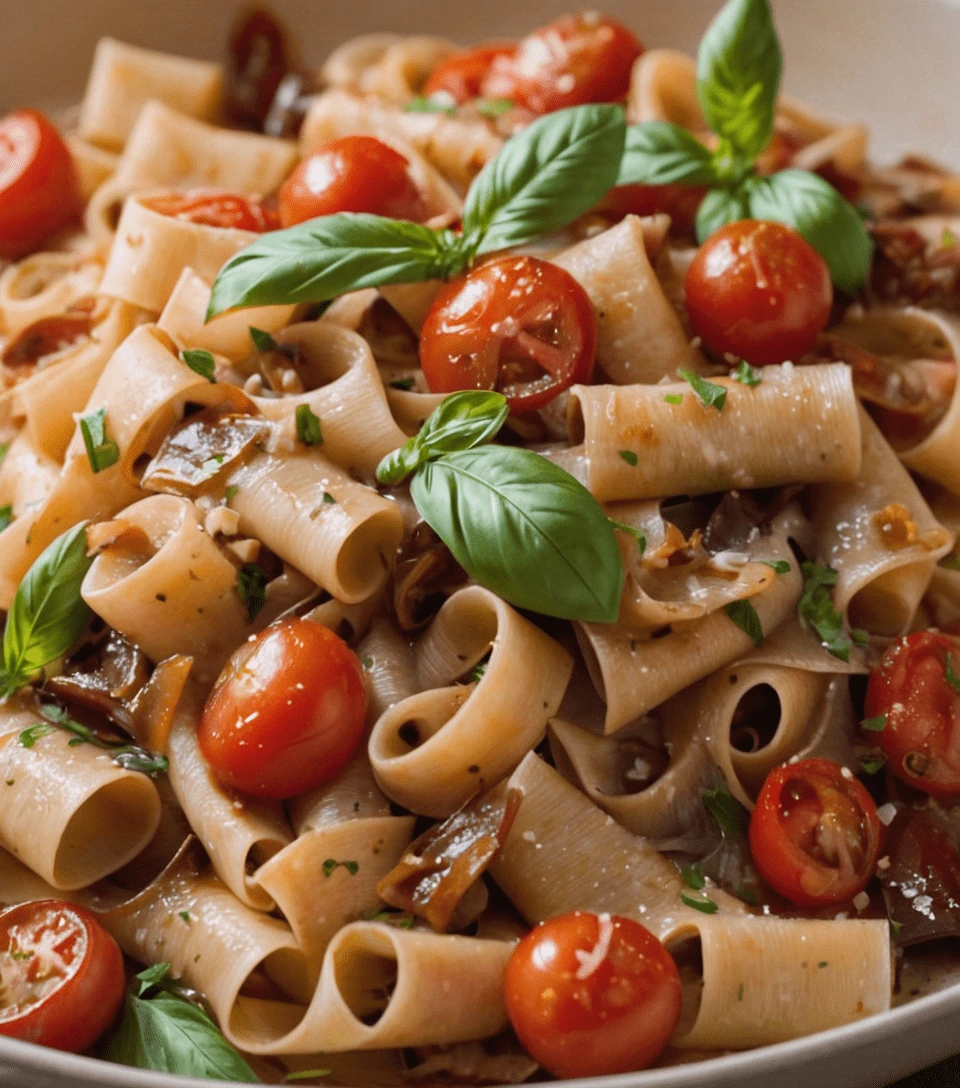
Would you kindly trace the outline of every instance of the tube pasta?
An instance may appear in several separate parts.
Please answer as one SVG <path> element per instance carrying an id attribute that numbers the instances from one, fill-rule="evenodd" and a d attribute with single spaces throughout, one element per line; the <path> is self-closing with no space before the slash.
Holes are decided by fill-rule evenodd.
<path id="1" fill-rule="evenodd" d="M 954 535 L 938 522 L 912 479 L 867 413 L 860 409 L 863 441 L 862 468 L 857 479 L 847 484 L 818 486 L 811 490 L 810 498 L 818 540 L 817 555 L 839 574 L 833 596 L 837 607 L 853 626 L 883 636 L 896 636 L 905 632 L 929 584 L 937 561 L 951 550 Z"/>
<path id="2" fill-rule="evenodd" d="M 456 44 L 446 39 L 425 35 L 398 36 L 391 34 L 370 34 L 352 39 L 333 52 L 324 64 L 323 73 L 328 82 L 336 86 L 346 86 L 363 94 L 373 95 L 386 102 L 402 106 L 417 94 L 434 68 L 458 50 Z"/>
<path id="3" fill-rule="evenodd" d="M 698 134 L 708 131 L 696 92 L 696 64 L 688 55 L 679 51 L 666 49 L 652 49 L 645 52 L 636 63 L 633 70 L 627 103 L 628 118 L 632 124 L 654 120 L 672 122 Z"/>
<path id="4" fill-rule="evenodd" d="M 77 302 L 97 293 L 103 272 L 102 265 L 85 253 L 56 253 L 40 252 L 28 256 L 0 272 L 0 329 L 11 336 L 18 334 L 39 319 L 61 313 Z"/>
<path id="5" fill-rule="evenodd" d="M 474 586 L 459 591 L 446 602 L 416 649 L 416 668 L 420 686 L 429 690 L 402 700 L 384 713 L 375 726 L 369 744 L 370 761 L 380 786 L 389 797 L 416 812 L 437 817 L 447 816 L 476 794 L 487 789 L 509 773 L 544 734 L 547 721 L 558 709 L 573 668 L 567 652 L 487 590 Z M 471 668 L 484 654 L 492 646 L 489 663 L 479 683 L 442 687 Z M 520 674 L 524 679 L 521 687 L 514 678 Z"/>
<path id="6" fill-rule="evenodd" d="M 752 388 L 725 377 L 715 380 L 728 391 L 722 412 L 702 404 L 688 384 L 648 386 L 574 386 L 570 393 L 568 419 L 572 443 L 584 441 L 590 490 L 601 500 L 643 499 L 670 494 L 700 494 L 733 488 L 760 488 L 792 483 L 845 482 L 854 480 L 861 467 L 860 426 L 849 368 L 836 363 L 799 367 L 785 364 L 764 368 L 763 383 Z M 784 443 L 777 438 L 784 433 L 803 433 L 803 443 Z M 637 455 L 636 465 L 620 456 L 623 450 Z M 684 398 L 679 405 L 666 402 L 667 394 Z"/>
<path id="7" fill-rule="evenodd" d="M 96 190 L 113 175 L 120 157 L 117 153 L 103 149 L 75 135 L 67 134 L 66 141 L 71 153 L 77 174 L 83 200 L 88 202 Z"/>

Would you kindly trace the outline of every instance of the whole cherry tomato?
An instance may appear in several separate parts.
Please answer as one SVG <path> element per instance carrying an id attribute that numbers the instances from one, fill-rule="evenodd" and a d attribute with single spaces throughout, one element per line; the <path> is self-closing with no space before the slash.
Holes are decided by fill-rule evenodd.
<path id="1" fill-rule="evenodd" d="M 490 260 L 440 289 L 421 331 L 420 360 L 430 391 L 447 393 L 467 389 L 495 389 L 503 394 L 515 414 L 540 409 L 571 384 L 588 381 L 593 367 L 596 342 L 596 316 L 587 294 L 572 276 L 558 266 L 526 255 Z"/>
<path id="2" fill-rule="evenodd" d="M 660 1054 L 678 1025 L 682 1005 L 681 986 L 674 960 L 657 938 L 639 923 L 625 917 L 576 911 L 553 918 L 535 927 L 517 946 L 508 963 L 505 978 L 505 1005 L 515 1032 L 526 1050 L 552 1074 L 564 1078 L 599 1076 L 643 1069 Z"/>
<path id="3" fill-rule="evenodd" d="M 90 1047 L 114 1021 L 124 1000 L 125 976 L 122 953 L 112 937 L 89 910 L 53 899 L 22 903 L 0 912 L 0 1035 L 77 1053 Z"/>
<path id="4" fill-rule="evenodd" d="M 685 281 L 687 310 L 694 329 L 714 352 L 742 358 L 757 366 L 795 360 L 812 349 L 829 318 L 833 296 L 830 274 L 822 258 L 804 238 L 790 228 L 779 223 L 753 220 L 742 220 L 728 224 L 712 235 L 700 248 L 688 270 Z"/>
<path id="5" fill-rule="evenodd" d="M 366 716 L 366 692 L 360 664 L 345 642 L 329 629 L 306 619 L 294 617 L 273 623 L 239 649 L 221 674 L 206 704 L 198 731 L 199 749 L 215 775 L 224 784 L 255 796 L 283 799 L 304 793 L 335 777 L 351 759 L 363 734 Z"/>
<path id="6" fill-rule="evenodd" d="M 761 875 L 773 889 L 800 907 L 817 907 L 845 902 L 864 889 L 874 872 L 880 847 L 881 832 L 876 807 L 867 790 L 849 771 L 829 759 L 812 758 L 776 767 L 766 778 L 750 821 L 749 839 L 753 861 Z"/>
<path id="7" fill-rule="evenodd" d="M 303 159 L 278 192 L 280 216 L 285 227 L 316 217 L 344 212 L 363 212 L 404 219 L 421 220 L 425 217 L 424 201 L 409 173 L 409 162 L 402 154 L 372 136 L 354 135 L 336 139 L 315 149 Z"/>
<path id="8" fill-rule="evenodd" d="M 517 45 L 513 41 L 487 43 L 453 55 L 436 65 L 423 88 L 422 94 L 427 97 L 440 93 L 449 95 L 455 103 L 462 104 L 480 95 L 482 83 L 491 65 L 498 57 L 512 55 Z"/>
<path id="9" fill-rule="evenodd" d="M 882 730 L 870 732 L 870 738 L 880 745 L 887 757 L 887 767 L 901 780 L 936 797 L 960 794 L 960 657 L 955 641 L 943 634 L 921 630 L 898 640 L 887 649 L 879 667 L 872 672 L 868 684 L 864 713 L 868 719 L 885 718 Z"/>
<path id="10" fill-rule="evenodd" d="M 51 236 L 79 217 L 82 207 L 82 200 L 76 171 L 70 151 L 54 125 L 39 111 L 23 108 L 7 115 L 0 122 L 0 259 L 15 260 L 38 248 Z"/>
<path id="11" fill-rule="evenodd" d="M 223 228 L 232 228 L 260 233 L 277 229 L 280 224 L 276 212 L 266 206 L 259 197 L 213 190 L 190 190 L 179 192 L 173 192 L 142 198 L 142 205 L 161 214 L 200 225 Z"/>
<path id="12" fill-rule="evenodd" d="M 505 54 L 494 59 L 480 89 L 485 96 L 513 100 L 516 104 L 541 114 L 568 107 L 595 102 L 614 102 L 625 98 L 629 88 L 633 65 L 644 50 L 643 43 L 624 25 L 609 17 L 595 12 L 587 12 L 575 15 L 566 15 L 522 40 L 513 54 Z"/>

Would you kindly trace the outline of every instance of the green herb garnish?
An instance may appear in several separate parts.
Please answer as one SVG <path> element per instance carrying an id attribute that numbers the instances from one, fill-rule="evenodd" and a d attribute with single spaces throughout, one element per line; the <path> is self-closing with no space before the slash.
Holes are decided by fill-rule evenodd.
<path id="1" fill-rule="evenodd" d="M 736 369 L 732 372 L 731 377 L 738 382 L 749 387 L 754 387 L 762 383 L 762 377 L 760 371 L 751 366 L 746 360 L 741 359 Z"/>
<path id="2" fill-rule="evenodd" d="M 726 402 L 727 391 L 725 387 L 709 381 L 691 371 L 682 369 L 678 371 L 681 378 L 689 383 L 704 407 L 712 407 L 721 412 Z"/>
<path id="3" fill-rule="evenodd" d="M 330 877 L 335 870 L 340 867 L 344 868 L 352 875 L 356 875 L 359 870 L 359 864 L 353 860 L 339 861 L 332 858 L 327 858 L 322 865 L 322 870 L 324 877 Z"/>
<path id="4" fill-rule="evenodd" d="M 705 914 L 714 914 L 718 912 L 719 908 L 715 902 L 705 897 L 703 898 L 691 896 L 685 893 L 680 893 L 680 899 L 684 904 Z"/>
<path id="5" fill-rule="evenodd" d="M 730 619 L 750 637 L 756 647 L 760 647 L 763 643 L 764 639 L 761 621 L 754 607 L 750 601 L 745 599 L 731 602 L 725 606 L 725 612 Z"/>
<path id="6" fill-rule="evenodd" d="M 117 463 L 120 457 L 119 445 L 108 436 L 106 428 L 106 408 L 103 407 L 80 418 L 79 425 L 84 444 L 92 471 L 97 474 Z"/>
<path id="7" fill-rule="evenodd" d="M 208 350 L 196 349 L 198 350 L 185 350 L 181 352 L 181 359 L 190 369 L 210 382 L 215 384 L 215 358 Z"/>
<path id="8" fill-rule="evenodd" d="M 307 403 L 298 404 L 295 411 L 295 421 L 298 440 L 307 445 L 314 446 L 322 444 L 323 440 L 321 425 L 319 419 L 313 412 Z"/>
<path id="9" fill-rule="evenodd" d="M 264 606 L 266 599 L 266 587 L 268 579 L 266 571 L 256 563 L 246 563 L 238 573 L 236 586 L 238 594 L 247 607 L 249 620 L 253 621 Z"/>

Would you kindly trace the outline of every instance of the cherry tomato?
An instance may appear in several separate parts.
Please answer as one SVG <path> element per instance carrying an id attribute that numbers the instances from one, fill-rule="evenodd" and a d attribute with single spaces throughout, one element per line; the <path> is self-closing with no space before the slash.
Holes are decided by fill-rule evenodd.
<path id="1" fill-rule="evenodd" d="M 596 316 L 587 294 L 572 276 L 558 266 L 530 256 L 516 256 L 492 260 L 477 267 L 464 277 L 450 282 L 438 293 L 421 331 L 420 361 L 431 392 L 451 392 L 468 389 L 496 389 L 504 395 L 514 413 L 538 410 L 574 383 L 588 381 L 592 371 L 596 342 Z"/>
<path id="2" fill-rule="evenodd" d="M 743 219 L 729 224 L 714 233 L 700 248 L 686 274 L 686 302 L 691 323 L 708 347 L 718 354 L 730 354 L 758 366 L 795 360 L 812 349 L 829 318 L 833 295 L 829 272 L 821 256 L 797 232 L 779 223 Z"/>
<path id="3" fill-rule="evenodd" d="M 15 260 L 40 247 L 48 238 L 79 217 L 83 202 L 71 153 L 54 125 L 39 110 L 23 109 L 7 114 L 0 122 L 0 259 Z"/>
<path id="4" fill-rule="evenodd" d="M 519 105 L 541 114 L 568 107 L 594 102 L 612 102 L 624 99 L 628 92 L 633 65 L 644 50 L 643 44 L 626 26 L 596 11 L 561 17 L 522 40 L 514 53 L 495 57 L 481 86 L 482 93 L 489 97 L 510 99 Z"/>
<path id="5" fill-rule="evenodd" d="M 359 661 L 343 640 L 326 627 L 295 616 L 272 624 L 242 646 L 224 669 L 205 706 L 198 732 L 199 749 L 217 778 L 226 785 L 256 796 L 283 799 L 304 793 L 335 777 L 351 758 L 363 734 L 366 715 L 366 691 Z"/>
<path id="6" fill-rule="evenodd" d="M 671 231 L 679 236 L 693 234 L 697 211 L 706 192 L 703 188 L 679 184 L 653 185 L 631 185 L 613 187 L 602 201 L 599 210 L 617 218 L 632 214 L 647 216 L 663 213 L 670 215 L 672 220 Z"/>
<path id="7" fill-rule="evenodd" d="M 125 977 L 122 953 L 112 937 L 89 910 L 57 900 L 41 900 L 19 904 L 0 913 L 0 1035 L 72 1052 L 86 1050 L 105 1032 L 117 1015 L 124 999 Z"/>
<path id="8" fill-rule="evenodd" d="M 773 889 L 800 907 L 814 907 L 845 902 L 862 890 L 873 875 L 880 847 L 881 830 L 874 802 L 862 784 L 838 764 L 828 759 L 814 758 L 783 765 L 769 772 L 751 818 L 749 836 L 752 856 L 759 873 Z"/>
<path id="9" fill-rule="evenodd" d="M 626 917 L 594 914 L 576 911 L 550 919 L 534 928 L 517 946 L 508 963 L 505 978 L 505 1004 L 515 1032 L 526 1050 L 551 1073 L 561 1078 L 586 1077 L 640 1070 L 652 1062 L 665 1046 L 679 1023 L 682 1002 L 681 986 L 676 965 L 664 946 L 644 926 Z"/>
<path id="10" fill-rule="evenodd" d="M 316 217 L 344 212 L 364 212 L 403 219 L 422 220 L 425 216 L 424 201 L 408 172 L 409 162 L 403 155 L 374 137 L 362 135 L 352 135 L 336 139 L 317 148 L 301 161 L 279 191 L 279 205 L 281 221 L 285 227 Z"/>
<path id="11" fill-rule="evenodd" d="M 511 55 L 516 47 L 516 42 L 507 41 L 490 43 L 457 53 L 438 64 L 434 69 L 423 88 L 422 94 L 427 97 L 439 93 L 448 94 L 456 104 L 461 104 L 479 96 L 481 92 L 481 85 L 491 65 L 498 57 Z"/>
<path id="12" fill-rule="evenodd" d="M 224 228 L 233 228 L 260 233 L 277 229 L 280 224 L 276 213 L 258 197 L 212 190 L 191 190 L 180 192 L 172 192 L 142 199 L 142 205 L 161 214 L 200 225 Z"/>
<path id="13" fill-rule="evenodd" d="M 953 677 L 960 675 L 960 655 L 955 642 L 945 635 L 922 630 L 901 638 L 888 648 L 879 667 L 872 672 L 868 684 L 865 706 L 866 718 L 886 717 L 883 731 L 871 732 L 870 736 L 885 752 L 889 770 L 903 781 L 936 797 L 960 794 L 960 693 L 947 679 L 947 664 Z"/>

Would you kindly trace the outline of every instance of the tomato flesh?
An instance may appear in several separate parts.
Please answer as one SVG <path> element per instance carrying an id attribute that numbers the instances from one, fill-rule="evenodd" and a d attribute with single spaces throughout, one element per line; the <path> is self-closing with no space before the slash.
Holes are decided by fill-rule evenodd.
<path id="1" fill-rule="evenodd" d="M 787 764 L 771 771 L 764 783 L 751 818 L 749 835 L 752 857 L 759 872 L 771 887 L 796 905 L 810 908 L 844 902 L 863 890 L 873 874 L 880 847 L 880 826 L 875 804 L 863 785 L 840 765 L 830 760 L 815 758 Z"/>
<path id="2" fill-rule="evenodd" d="M 421 331 L 420 362 L 431 391 L 447 393 L 469 389 L 495 389 L 504 394 L 513 413 L 539 410 L 572 384 L 590 380 L 596 348 L 596 316 L 587 294 L 571 275 L 556 265 L 528 256 L 493 259 L 445 286 L 437 295 Z"/>
<path id="3" fill-rule="evenodd" d="M 538 114 L 593 102 L 615 102 L 625 98 L 629 89 L 633 65 L 644 50 L 643 44 L 624 24 L 593 11 L 561 17 L 522 40 L 515 51 L 495 58 L 481 86 L 482 93 L 487 97 L 508 99 Z"/>
<path id="4" fill-rule="evenodd" d="M 256 796 L 283 799 L 304 793 L 335 777 L 352 757 L 362 737 L 366 716 L 366 691 L 359 661 L 344 641 L 326 627 L 295 616 L 275 623 L 241 646 L 221 674 L 205 706 L 198 732 L 199 749 L 216 777 L 226 785 Z"/>
<path id="5" fill-rule="evenodd" d="M 65 902 L 45 900 L 19 904 L 0 913 L 0 1035 L 72 1052 L 84 1051 L 104 1033 L 116 1017 L 124 999 L 125 979 L 122 952 L 91 911 Z"/>
<path id="6" fill-rule="evenodd" d="M 432 72 L 423 88 L 422 94 L 427 97 L 439 94 L 447 95 L 455 103 L 460 105 L 481 95 L 481 86 L 493 62 L 498 58 L 512 55 L 517 45 L 513 41 L 488 43 L 456 54 L 439 63 Z"/>
<path id="7" fill-rule="evenodd" d="M 303 159 L 278 192 L 281 223 L 286 227 L 317 217 L 344 212 L 370 213 L 395 218 L 422 221 L 426 214 L 424 201 L 409 173 L 409 161 L 393 148 L 371 136 L 355 135 L 335 139 L 315 149 Z"/>
<path id="8" fill-rule="evenodd" d="M 277 229 L 280 224 L 276 213 L 258 197 L 226 192 L 207 190 L 192 190 L 158 195 L 141 199 L 144 206 L 163 215 L 200 225 L 222 228 L 233 228 L 259 233 Z"/>
<path id="9" fill-rule="evenodd" d="M 960 659 L 955 642 L 945 635 L 922 630 L 899 639 L 888 648 L 879 667 L 872 672 L 868 684 L 864 713 L 869 718 L 886 717 L 885 728 L 869 735 L 884 750 L 889 770 L 903 781 L 936 797 L 946 797 L 960 793 L 960 694 L 946 679 L 946 667 L 949 660 L 952 675 L 960 675 Z"/>
<path id="10" fill-rule="evenodd" d="M 12 112 L 0 120 L 0 259 L 15 260 L 41 247 L 46 240 L 80 216 L 82 200 L 76 171 L 70 151 L 54 125 L 38 110 L 24 109 Z"/>
<path id="11" fill-rule="evenodd" d="M 715 353 L 740 358 L 759 366 L 795 360 L 814 348 L 817 337 L 829 320 L 833 296 L 830 274 L 822 258 L 802 236 L 780 223 L 742 219 L 718 230 L 702 245 L 687 271 L 685 284 L 687 310 L 694 329 Z"/>
<path id="12" fill-rule="evenodd" d="M 559 1078 L 585 1077 L 633 1071 L 649 1066 L 666 1045 L 679 1021 L 682 1003 L 681 986 L 676 965 L 664 946 L 643 926 L 629 918 L 576 911 L 550 919 L 534 928 L 517 946 L 506 968 L 505 998 L 508 1015 L 521 1043 L 538 1062 Z"/>

